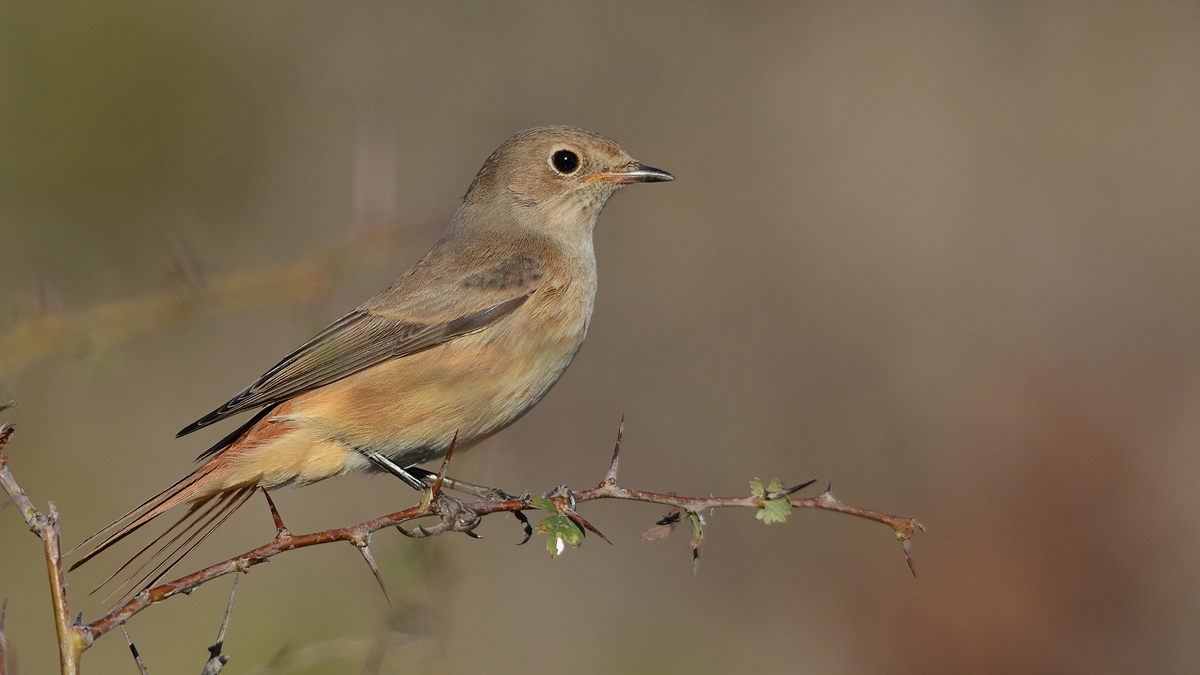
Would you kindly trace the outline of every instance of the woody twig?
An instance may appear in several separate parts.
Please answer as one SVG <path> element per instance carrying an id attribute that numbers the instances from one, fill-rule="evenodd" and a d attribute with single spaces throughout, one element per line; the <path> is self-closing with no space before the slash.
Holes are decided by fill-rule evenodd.
<path id="1" fill-rule="evenodd" d="M 61 557 L 57 508 L 53 502 L 49 503 L 48 514 L 37 509 L 24 491 L 17 483 L 7 465 L 9 458 L 4 452 L 15 428 L 7 424 L 0 424 L 0 482 L 32 532 L 42 540 L 49 579 L 59 646 L 61 672 L 65 675 L 77 675 L 79 665 L 79 658 L 86 646 L 81 628 L 70 621 Z"/>

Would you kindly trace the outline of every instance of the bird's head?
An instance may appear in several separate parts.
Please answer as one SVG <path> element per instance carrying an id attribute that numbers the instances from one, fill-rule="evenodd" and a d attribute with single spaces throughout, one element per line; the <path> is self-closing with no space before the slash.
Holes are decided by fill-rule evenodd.
<path id="1" fill-rule="evenodd" d="M 670 181 L 675 179 L 670 173 L 641 164 L 611 139 L 582 129 L 568 126 L 549 126 L 529 129 L 513 135 L 491 155 L 480 170 L 464 198 L 464 208 L 491 210 L 503 221 L 513 217 L 543 228 L 563 229 L 562 234 L 586 232 L 589 236 L 601 209 L 615 191 L 629 184 Z"/>

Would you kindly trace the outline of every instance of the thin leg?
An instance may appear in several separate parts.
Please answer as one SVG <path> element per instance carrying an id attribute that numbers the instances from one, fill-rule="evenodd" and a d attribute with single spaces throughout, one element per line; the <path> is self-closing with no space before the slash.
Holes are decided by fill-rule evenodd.
<path id="1" fill-rule="evenodd" d="M 358 448 L 358 451 L 368 458 L 379 468 L 397 477 L 415 490 L 423 492 L 428 487 L 426 483 L 409 472 L 414 469 L 411 467 L 405 468 L 398 465 L 382 454 L 376 451 L 364 448 Z"/>
<path id="2" fill-rule="evenodd" d="M 504 500 L 521 499 L 528 499 L 528 495 L 511 495 L 497 488 L 479 485 L 445 476 L 443 480 L 443 487 L 483 499 L 500 499 Z M 407 469 L 410 474 L 430 484 L 437 477 L 438 473 L 414 466 Z"/>

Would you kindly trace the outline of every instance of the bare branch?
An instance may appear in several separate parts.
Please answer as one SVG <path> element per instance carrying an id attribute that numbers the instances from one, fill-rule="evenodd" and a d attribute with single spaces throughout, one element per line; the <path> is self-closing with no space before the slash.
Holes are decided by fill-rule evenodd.
<path id="1" fill-rule="evenodd" d="M 43 513 L 36 509 L 26 493 L 17 483 L 7 466 L 9 458 L 4 452 L 13 432 L 13 426 L 0 423 L 0 483 L 21 512 L 31 531 L 43 541 L 44 553 L 49 580 L 59 646 L 61 671 L 63 675 L 78 675 L 79 657 L 86 647 L 81 627 L 72 623 L 69 614 L 61 557 L 57 508 L 53 502 L 49 502 L 49 514 Z"/>
<path id="2" fill-rule="evenodd" d="M 838 512 L 863 518 L 886 524 L 893 528 L 897 538 L 901 544 L 910 572 L 916 577 L 915 569 L 911 553 L 911 539 L 919 531 L 923 531 L 925 527 L 914 519 L 892 516 L 845 504 L 834 498 L 832 494 L 832 483 L 824 492 L 816 497 L 801 500 L 791 499 L 793 505 L 808 508 L 816 508 Z"/>
<path id="3" fill-rule="evenodd" d="M 226 610 L 224 615 L 216 642 L 208 648 L 210 656 L 203 669 L 201 675 L 218 675 L 228 661 L 228 657 L 222 654 L 223 643 L 232 610 L 240 576 L 235 576 Z"/>
<path id="4" fill-rule="evenodd" d="M 126 628 L 123 625 L 121 628 L 136 664 L 140 675 L 148 675 L 148 671 L 142 658 Z"/>
<path id="5" fill-rule="evenodd" d="M 213 579 L 232 573 L 248 571 L 250 567 L 264 562 L 282 552 L 340 541 L 355 542 L 380 529 L 393 526 L 434 513 L 435 507 L 429 503 L 423 503 L 405 510 L 370 520 L 349 527 L 332 529 L 305 535 L 288 534 L 260 547 L 180 578 L 140 592 L 127 602 L 111 611 L 103 617 L 83 627 L 82 632 L 85 643 L 89 646 L 99 637 L 148 607 L 179 594 L 189 592 Z"/>
<path id="6" fill-rule="evenodd" d="M 445 476 L 450 452 L 437 475 L 425 471 L 423 479 L 430 488 L 418 505 L 354 525 L 303 535 L 289 533 L 268 495 L 276 528 L 275 538 L 267 544 L 175 580 L 144 590 L 87 626 L 69 624 L 58 544 L 57 513 L 52 503 L 49 515 L 38 513 L 7 467 L 8 457 L 2 453 L 11 433 L 11 427 L 0 426 L 0 482 L 20 509 L 31 529 L 46 541 L 46 554 L 63 657 L 63 673 L 78 673 L 78 656 L 100 637 L 152 605 L 182 593 L 187 593 L 214 579 L 232 573 L 242 573 L 282 552 L 340 541 L 353 543 L 360 551 L 387 596 L 380 571 L 369 548 L 370 536 L 380 529 L 396 527 L 409 536 L 423 537 L 452 532 L 472 534 L 483 516 L 495 513 L 511 513 L 523 519 L 522 511 L 540 508 L 554 511 L 608 541 L 606 537 L 575 511 L 579 504 L 600 499 L 636 501 L 673 507 L 673 511 L 643 538 L 664 537 L 685 516 L 692 521 L 693 537 L 690 545 L 694 562 L 703 532 L 702 509 L 742 507 L 765 510 L 779 500 L 785 499 L 794 507 L 832 511 L 883 523 L 894 529 L 911 570 L 912 566 L 910 539 L 923 528 L 915 519 L 885 514 L 836 501 L 830 488 L 816 497 L 800 498 L 790 495 L 811 482 L 763 494 L 760 484 L 757 494 L 737 497 L 691 497 L 623 488 L 616 484 L 616 469 L 620 446 L 619 440 L 607 474 L 596 487 L 576 493 L 564 488 L 553 491 L 548 497 L 531 500 L 528 492 L 514 497 L 501 490 L 467 483 Z M 441 521 L 432 527 L 418 526 L 414 533 L 402 529 L 402 523 L 434 516 Z M 475 496 L 474 501 L 464 502 L 444 494 L 443 487 Z M 212 656 L 217 659 L 228 616 L 228 611 Z"/>
<path id="7" fill-rule="evenodd" d="M 504 512 L 519 513 L 532 507 L 526 495 L 514 499 L 497 489 L 491 488 L 489 493 L 500 497 L 482 497 L 467 504 L 440 494 L 408 509 L 343 528 L 336 528 L 306 535 L 286 534 L 265 545 L 171 582 L 143 591 L 128 602 L 83 628 L 83 638 L 88 645 L 105 633 L 151 605 L 178 594 L 188 592 L 213 579 L 237 571 L 243 571 L 285 551 L 340 541 L 348 541 L 360 548 L 382 586 L 381 578 L 365 544 L 373 532 L 389 527 L 396 527 L 409 536 L 424 537 L 451 531 L 470 532 L 484 515 Z M 762 508 L 765 499 L 772 499 L 775 495 L 735 497 L 690 497 L 627 489 L 608 482 L 608 475 L 597 487 L 580 492 L 553 495 L 550 499 L 563 514 L 582 520 L 572 507 L 572 497 L 575 504 L 601 499 L 616 499 L 666 505 L 695 513 L 705 509 L 731 507 Z M 915 533 L 923 528 L 915 519 L 890 515 L 841 503 L 827 491 L 820 496 L 809 498 L 787 497 L 794 507 L 827 510 L 863 518 L 889 525 L 896 533 L 911 564 L 908 542 Z M 414 533 L 398 528 L 402 523 L 434 515 L 441 516 L 443 522 L 429 528 L 420 525 Z M 459 482 L 443 477 L 439 482 L 448 486 Z M 581 525 L 599 534 L 595 529 L 583 521 Z M 787 494 L 794 490 L 790 488 L 778 494 Z"/>
<path id="8" fill-rule="evenodd" d="M 8 458 L 4 453 L 8 443 L 15 429 L 12 425 L 5 423 L 0 423 L 0 482 L 9 496 L 9 501 L 18 506 L 23 518 L 35 534 L 40 534 L 36 520 L 38 512 L 25 492 L 17 483 L 7 467 Z"/>

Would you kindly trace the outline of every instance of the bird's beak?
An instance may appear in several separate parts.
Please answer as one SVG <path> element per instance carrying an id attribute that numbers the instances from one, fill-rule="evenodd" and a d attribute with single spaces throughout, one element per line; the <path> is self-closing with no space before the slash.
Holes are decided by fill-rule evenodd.
<path id="1" fill-rule="evenodd" d="M 598 173 L 590 178 L 595 179 L 601 179 L 616 185 L 624 185 L 638 183 L 645 183 L 673 181 L 675 176 L 667 172 L 635 161 L 614 170 Z"/>

